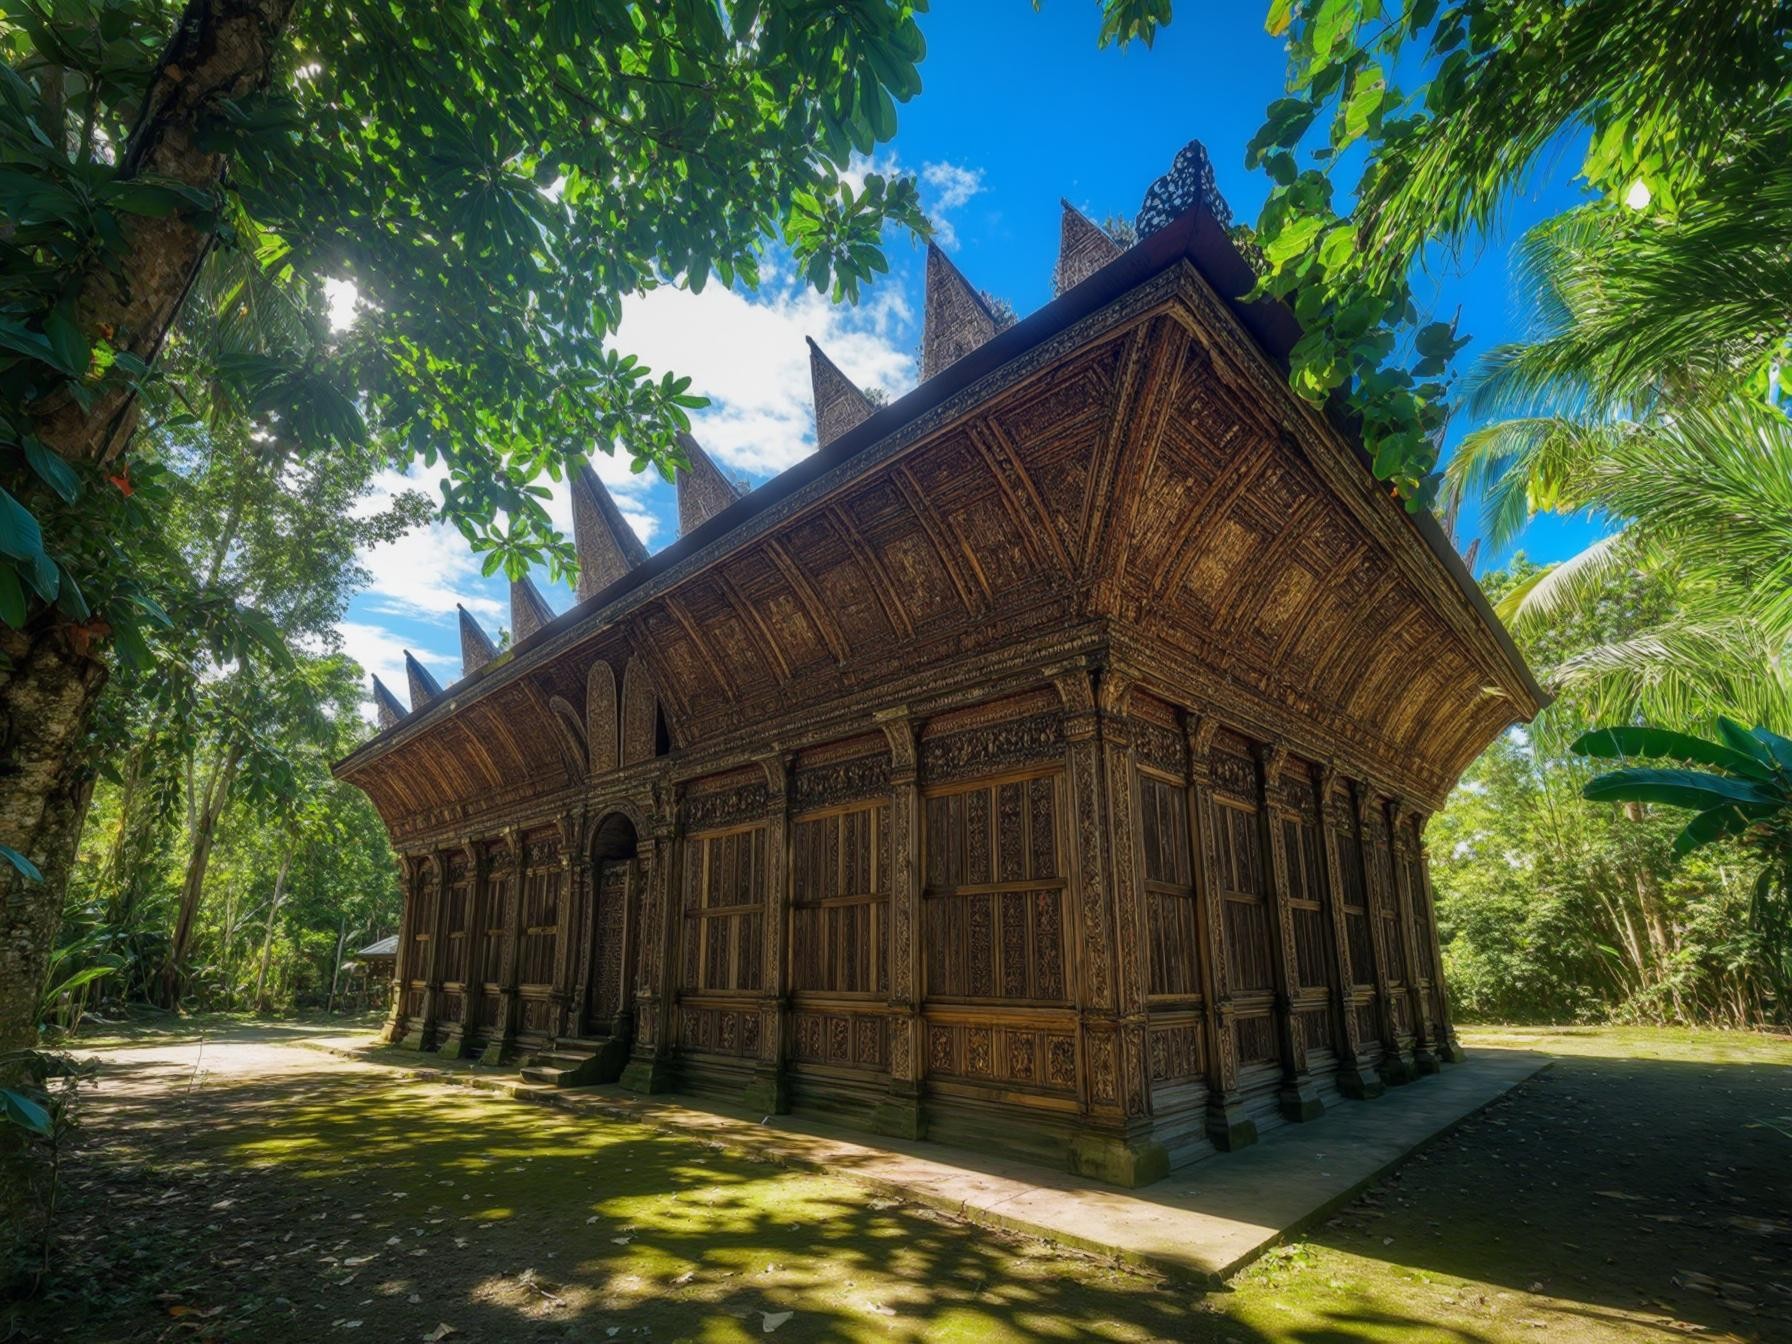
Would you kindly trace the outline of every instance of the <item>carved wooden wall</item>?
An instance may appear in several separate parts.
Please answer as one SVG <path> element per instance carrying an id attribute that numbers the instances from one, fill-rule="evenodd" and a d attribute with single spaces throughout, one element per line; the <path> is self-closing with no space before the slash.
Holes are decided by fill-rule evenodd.
<path id="1" fill-rule="evenodd" d="M 1424 1056 L 1448 1036 L 1417 808 L 1436 806 L 1465 761 L 1536 698 L 1459 590 L 1343 442 L 1297 401 L 1189 266 L 1164 271 L 849 458 L 821 464 L 764 508 L 742 501 L 735 526 L 578 619 L 541 632 L 346 763 L 410 856 L 400 1015 L 525 1043 L 633 1017 L 636 1054 L 700 1084 L 791 1073 L 816 1101 L 887 1099 L 941 1117 L 1023 1115 L 1106 1133 L 1243 1134 L 1237 1113 L 1302 1112 L 1314 1077 Z M 639 821 L 640 855 L 593 860 L 596 820 L 623 806 Z"/>
<path id="2" fill-rule="evenodd" d="M 593 661 L 587 673 L 586 708 L 586 732 L 589 751 L 589 771 L 595 776 L 614 771 L 620 765 L 619 736 L 619 703 L 615 675 L 608 663 L 601 659 Z"/>
<path id="3" fill-rule="evenodd" d="M 565 861 L 559 832 L 545 828 L 525 834 L 522 841 L 523 862 L 518 929 L 520 943 L 518 957 L 519 1031 L 550 1036 L 558 1027 L 553 1001 L 565 889 Z"/>
<path id="4" fill-rule="evenodd" d="M 793 1006 L 790 1034 L 790 1060 L 797 1069 L 882 1072 L 889 1062 L 887 1003 L 891 985 L 891 885 L 893 869 L 889 753 L 882 733 L 817 747 L 797 755 L 791 783 L 791 829 L 790 984 Z"/>
<path id="5" fill-rule="evenodd" d="M 485 895 L 481 908 L 481 933 L 475 977 L 479 998 L 473 1021 L 480 1031 L 487 1033 L 501 1029 L 504 995 L 509 983 L 508 969 L 513 948 L 514 916 L 511 903 L 514 881 L 513 856 L 508 846 L 500 841 L 484 845 L 482 855 Z"/>

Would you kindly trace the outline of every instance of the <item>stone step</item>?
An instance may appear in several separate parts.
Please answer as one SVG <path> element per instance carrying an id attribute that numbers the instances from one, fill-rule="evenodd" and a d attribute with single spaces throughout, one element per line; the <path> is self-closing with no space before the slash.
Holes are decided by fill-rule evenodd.
<path id="1" fill-rule="evenodd" d="M 536 1052 L 520 1071 L 523 1081 L 556 1087 L 570 1087 L 603 1082 L 613 1082 L 619 1076 L 627 1056 L 627 1043 L 617 1038 L 555 1038 L 554 1049 Z"/>
<path id="2" fill-rule="evenodd" d="M 554 1049 L 551 1053 L 572 1056 L 587 1057 L 599 1053 L 610 1044 L 609 1037 L 590 1038 L 568 1037 L 554 1037 L 553 1042 Z"/>

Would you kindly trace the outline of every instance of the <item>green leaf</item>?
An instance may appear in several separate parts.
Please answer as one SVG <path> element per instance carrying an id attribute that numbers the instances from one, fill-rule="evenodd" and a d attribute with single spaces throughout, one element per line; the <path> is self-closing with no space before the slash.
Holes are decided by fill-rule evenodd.
<path id="1" fill-rule="evenodd" d="M 43 541 L 41 529 L 35 517 L 6 490 L 0 486 L 0 554 L 21 561 L 31 562 L 43 553 Z"/>
<path id="2" fill-rule="evenodd" d="M 61 368 L 72 376 L 81 377 L 85 375 L 91 362 L 91 346 L 73 318 L 70 306 L 65 304 L 52 309 L 45 322 L 45 334 Z"/>
<path id="3" fill-rule="evenodd" d="M 4 844 L 0 844 L 0 859 L 9 863 L 29 881 L 42 883 L 43 879 L 41 872 L 32 861 L 19 851 Z"/>
<path id="4" fill-rule="evenodd" d="M 27 606 L 23 588 L 16 571 L 10 564 L 0 564 L 0 620 L 13 629 L 23 628 L 27 617 Z"/>
<path id="5" fill-rule="evenodd" d="M 1648 759 L 1668 758 L 1699 763 L 1758 780 L 1771 781 L 1774 773 L 1752 755 L 1707 741 L 1692 735 L 1654 727 L 1621 726 L 1590 731 L 1577 738 L 1569 747 L 1574 754 L 1605 759 L 1643 758 Z"/>
<path id="6" fill-rule="evenodd" d="M 1741 803 L 1781 807 L 1786 799 L 1754 782 L 1700 771 L 1676 769 L 1634 768 L 1607 773 L 1589 781 L 1583 789 L 1583 796 L 1590 801 L 1643 802 L 1705 810 L 1730 803 Z"/>
<path id="7" fill-rule="evenodd" d="M 26 436 L 23 445 L 27 460 L 35 473 L 67 503 L 74 503 L 80 491 L 80 481 L 74 471 L 63 458 L 45 445 L 36 436 Z"/>
<path id="8" fill-rule="evenodd" d="M 49 1114 L 38 1102 L 17 1089 L 3 1088 L 0 1092 L 0 1102 L 7 1120 L 14 1125 L 42 1137 L 50 1137 L 53 1133 L 53 1123 Z"/>
<path id="9" fill-rule="evenodd" d="M 1735 805 L 1725 805 L 1701 812 L 1679 832 L 1672 845 L 1675 855 L 1684 856 L 1705 845 L 1744 831 L 1762 814 L 1757 810 L 1752 811 Z"/>

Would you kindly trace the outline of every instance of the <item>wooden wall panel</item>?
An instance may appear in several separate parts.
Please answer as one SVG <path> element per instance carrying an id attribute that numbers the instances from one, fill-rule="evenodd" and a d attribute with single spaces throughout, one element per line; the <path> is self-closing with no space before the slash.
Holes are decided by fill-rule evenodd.
<path id="1" fill-rule="evenodd" d="M 866 804 L 794 821 L 792 843 L 792 991 L 835 995 L 879 995 L 887 993 L 889 982 L 888 941 L 889 808 L 887 804 Z"/>
<path id="2" fill-rule="evenodd" d="M 1061 776 L 1054 772 L 929 791 L 924 803 L 923 860 L 923 934 L 927 1001 L 998 1000 L 1037 1003 L 1068 1002 L 1064 869 L 1060 852 Z"/>

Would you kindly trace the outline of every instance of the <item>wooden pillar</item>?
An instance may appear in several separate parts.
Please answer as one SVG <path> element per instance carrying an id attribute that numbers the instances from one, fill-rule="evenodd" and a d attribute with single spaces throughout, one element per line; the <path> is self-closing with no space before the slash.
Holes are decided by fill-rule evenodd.
<path id="1" fill-rule="evenodd" d="M 1349 1098 L 1368 1099 L 1381 1095 L 1384 1088 L 1379 1076 L 1361 1064 L 1362 1039 L 1356 1011 L 1355 976 L 1349 942 L 1348 917 L 1344 909 L 1346 886 L 1338 843 L 1339 825 L 1355 826 L 1348 799 L 1349 783 L 1340 779 L 1334 765 L 1328 764 L 1321 772 L 1318 785 L 1318 812 L 1322 844 L 1323 879 L 1327 888 L 1334 954 L 1338 970 L 1334 1003 L 1340 1020 L 1336 1034 L 1341 1054 L 1337 1076 L 1340 1091 Z M 1365 904 L 1365 920 L 1370 916 Z"/>
<path id="2" fill-rule="evenodd" d="M 1433 972 L 1433 990 L 1436 1012 L 1436 1038 L 1433 1047 L 1440 1061 L 1446 1063 L 1460 1063 L 1467 1057 L 1454 1028 L 1442 959 L 1435 892 L 1429 865 L 1428 848 L 1424 841 L 1423 820 L 1418 835 L 1418 872 L 1423 890 L 1415 896 L 1424 900 L 1428 913 L 1428 924 Z"/>
<path id="3" fill-rule="evenodd" d="M 488 871 L 490 860 L 486 846 L 466 840 L 469 870 L 468 928 L 465 943 L 463 1042 L 470 1043 L 481 1033 L 477 1021 L 484 999 L 484 980 L 481 974 L 489 917 Z"/>
<path id="4" fill-rule="evenodd" d="M 677 902 L 681 872 L 680 790 L 663 778 L 654 785 L 654 805 L 645 839 L 638 838 L 638 855 L 642 865 L 641 934 L 642 948 L 634 990 L 633 1039 L 631 1055 L 619 1081 L 631 1091 L 647 1094 L 669 1091 L 675 1082 L 676 1002 L 674 973 L 680 918 Z"/>
<path id="5" fill-rule="evenodd" d="M 1433 1048 L 1433 1030 L 1428 993 L 1430 978 L 1425 969 L 1414 906 L 1424 895 L 1414 892 L 1412 876 L 1417 857 L 1408 835 L 1407 822 L 1413 810 L 1400 798 L 1389 800 L 1390 845 L 1396 892 L 1396 916 L 1405 949 L 1408 994 L 1414 1039 L 1413 1055 L 1414 1067 L 1421 1074 L 1436 1073 L 1441 1065 Z"/>
<path id="6" fill-rule="evenodd" d="M 792 764 L 795 757 L 781 752 L 763 757 L 758 762 L 767 779 L 765 896 L 761 1004 L 760 1054 L 751 1084 L 744 1099 L 749 1108 L 767 1114 L 782 1114 L 790 1109 L 785 1068 L 789 1007 L 788 970 L 789 911 Z"/>
<path id="7" fill-rule="evenodd" d="M 403 892 L 389 1008 L 386 1022 L 381 1032 L 381 1039 L 388 1043 L 396 1043 L 408 1036 L 409 1028 L 404 1007 L 412 974 L 414 956 L 412 942 L 418 911 L 419 892 L 423 859 L 417 855 L 405 855 L 400 858 Z"/>
<path id="8" fill-rule="evenodd" d="M 424 982 L 418 1012 L 414 1020 L 408 1020 L 404 1044 L 406 1048 L 422 1050 L 434 1045 L 437 991 L 439 986 L 440 948 L 445 911 L 446 851 L 439 849 L 423 859 L 423 874 L 419 887 L 419 905 L 427 905 L 427 916 L 420 922 L 427 926 L 427 946 L 411 978 Z"/>
<path id="9" fill-rule="evenodd" d="M 473 919 L 477 907 L 478 887 L 478 858 L 470 836 L 463 836 L 458 844 L 442 851 L 441 920 L 442 939 L 436 956 L 439 984 L 447 984 L 449 943 L 448 936 L 450 894 L 453 884 L 450 879 L 450 862 L 457 854 L 465 858 L 467 877 L 467 905 L 464 915 L 468 922 L 462 937 L 462 956 L 460 1000 L 458 1017 L 438 1024 L 437 1052 L 451 1058 L 458 1058 L 469 1035 L 468 1017 L 472 1007 L 471 983 L 475 937 Z M 443 1014 L 446 996 L 438 997 L 438 1018 Z"/>
<path id="10" fill-rule="evenodd" d="M 922 1138 L 925 1133 L 925 1117 L 921 1099 L 923 1056 L 921 929 L 921 894 L 919 761 L 918 744 L 920 725 L 904 708 L 880 717 L 890 756 L 889 794 L 890 872 L 887 876 L 890 920 L 887 1019 L 889 1038 L 889 1076 L 887 1096 L 875 1106 L 870 1126 L 878 1132 L 904 1138 Z"/>
<path id="11" fill-rule="evenodd" d="M 1313 1085 L 1307 1063 L 1305 1041 L 1295 1011 L 1300 988 L 1291 895 L 1291 871 L 1282 828 L 1278 823 L 1276 791 L 1289 753 L 1279 744 L 1257 743 L 1255 749 L 1257 768 L 1257 813 L 1261 848 L 1268 861 L 1269 901 L 1273 927 L 1271 950 L 1275 968 L 1275 1013 L 1283 1075 L 1277 1105 L 1286 1119 L 1299 1122 L 1315 1119 L 1324 1112 L 1324 1105 Z"/>
<path id="12" fill-rule="evenodd" d="M 526 862 L 521 829 L 513 825 L 502 832 L 508 855 L 507 887 L 502 897 L 503 909 L 500 920 L 502 943 L 499 965 L 499 1006 L 497 1020 L 481 1058 L 482 1063 L 495 1065 L 506 1061 L 513 1055 L 520 1009 L 518 991 L 519 962 L 521 947 L 522 889 Z"/>
<path id="13" fill-rule="evenodd" d="M 1379 855 L 1386 824 L 1385 811 L 1372 784 L 1366 780 L 1359 783 L 1356 801 L 1365 885 L 1365 908 L 1370 920 L 1371 945 L 1375 955 L 1378 1014 L 1383 1040 L 1383 1056 L 1378 1069 L 1384 1082 L 1397 1085 L 1411 1081 L 1414 1075 L 1409 1051 L 1402 1046 L 1394 1002 L 1396 995 L 1404 993 L 1404 979 L 1398 989 L 1394 985 L 1384 914 L 1394 899 L 1386 884 Z"/>
<path id="14" fill-rule="evenodd" d="M 555 956 L 551 997 L 550 1034 L 557 1037 L 576 1033 L 573 986 L 577 933 L 583 906 L 587 904 L 586 892 L 590 869 L 590 857 L 583 842 L 583 829 L 578 818 L 569 812 L 559 817 L 558 826 L 561 838 L 561 887 L 556 912 Z"/>
<path id="15" fill-rule="evenodd" d="M 1218 723 L 1211 715 L 1190 715 L 1186 720 L 1189 778 L 1190 836 L 1201 945 L 1203 996 L 1207 1035 L 1207 1135 L 1221 1151 L 1231 1151 L 1255 1143 L 1259 1134 L 1254 1120 L 1243 1108 L 1238 1093 L 1238 1069 L 1224 913 L 1217 859 L 1216 823 L 1211 795 L 1211 745 Z"/>
<path id="16" fill-rule="evenodd" d="M 1085 666 L 1052 675 L 1064 708 L 1072 874 L 1071 891 L 1081 949 L 1077 1003 L 1083 1065 L 1083 1125 L 1073 1141 L 1072 1166 L 1079 1173 L 1127 1186 L 1144 1185 L 1168 1173 L 1168 1152 L 1151 1137 L 1145 1050 L 1143 978 L 1138 966 L 1139 947 L 1124 929 L 1140 899 L 1135 847 L 1131 741 L 1117 715 L 1129 689 L 1124 680 Z"/>

